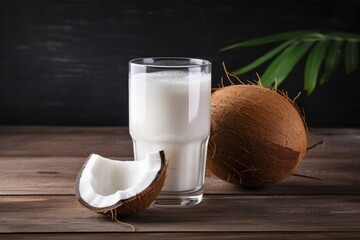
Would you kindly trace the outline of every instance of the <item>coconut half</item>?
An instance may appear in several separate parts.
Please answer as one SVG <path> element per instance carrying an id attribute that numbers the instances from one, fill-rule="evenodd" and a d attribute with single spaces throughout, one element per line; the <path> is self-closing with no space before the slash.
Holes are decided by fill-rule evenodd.
<path id="1" fill-rule="evenodd" d="M 76 196 L 79 202 L 86 207 L 99 213 L 105 214 L 114 218 L 118 216 L 125 216 L 145 210 L 155 199 L 159 194 L 165 180 L 166 172 L 165 156 L 163 151 L 148 153 L 146 159 L 135 161 L 124 161 L 108 159 L 96 154 L 91 154 L 83 166 L 78 175 L 76 185 Z"/>

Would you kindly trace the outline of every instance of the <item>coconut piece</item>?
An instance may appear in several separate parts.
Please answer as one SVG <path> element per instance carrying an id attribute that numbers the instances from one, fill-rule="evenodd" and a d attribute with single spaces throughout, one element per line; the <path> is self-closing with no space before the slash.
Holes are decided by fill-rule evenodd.
<path id="1" fill-rule="evenodd" d="M 212 94 L 211 105 L 211 131 L 208 148 L 207 168 L 218 177 L 233 184 L 246 187 L 262 187 L 279 182 L 293 173 L 306 154 L 308 137 L 307 129 L 302 117 L 293 101 L 289 100 L 285 95 L 271 89 L 256 85 L 245 85 L 241 84 L 220 88 Z"/>
<path id="2" fill-rule="evenodd" d="M 76 196 L 79 202 L 86 207 L 96 212 L 108 215 L 115 219 L 118 216 L 127 216 L 145 210 L 155 199 L 159 194 L 165 180 L 166 172 L 165 156 L 163 151 L 147 154 L 147 159 L 136 161 L 123 161 L 108 159 L 96 154 L 91 154 L 78 174 L 76 185 Z"/>

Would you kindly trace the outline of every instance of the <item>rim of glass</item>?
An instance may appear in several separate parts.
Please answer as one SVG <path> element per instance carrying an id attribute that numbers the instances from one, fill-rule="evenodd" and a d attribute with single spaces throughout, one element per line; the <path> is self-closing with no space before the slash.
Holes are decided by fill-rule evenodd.
<path id="1" fill-rule="evenodd" d="M 134 65 L 145 67 L 158 68 L 190 68 L 201 67 L 210 66 L 211 62 L 207 60 L 198 58 L 180 57 L 146 57 L 142 58 L 136 58 L 129 61 L 129 64 Z M 172 64 L 162 65 L 156 65 L 158 64 L 139 62 L 147 59 L 156 61 L 157 60 L 165 60 L 174 61 L 178 60 L 189 61 L 195 61 L 195 64 L 182 64 L 174 65 L 176 64 L 170 65 Z"/>

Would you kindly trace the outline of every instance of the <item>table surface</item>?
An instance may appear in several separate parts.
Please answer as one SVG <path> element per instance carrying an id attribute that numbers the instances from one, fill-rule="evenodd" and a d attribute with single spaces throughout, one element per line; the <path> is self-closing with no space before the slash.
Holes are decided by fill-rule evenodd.
<path id="1" fill-rule="evenodd" d="M 310 177 L 292 176 L 280 183 L 263 189 L 253 190 L 239 188 L 227 183 L 208 173 L 206 175 L 204 200 L 200 205 L 188 208 L 162 208 L 150 207 L 143 212 L 123 219 L 117 222 L 82 207 L 74 197 L 74 188 L 76 175 L 90 153 L 97 153 L 104 156 L 125 159 L 132 159 L 132 143 L 126 127 L 80 127 L 0 126 L 0 239 L 20 238 L 33 239 L 110 239 L 128 238 L 132 239 L 236 239 L 240 237 L 248 239 L 282 239 L 286 238 L 299 239 L 360 239 L 360 129 L 311 129 L 309 145 L 323 139 L 325 143 L 309 151 L 296 173 Z"/>

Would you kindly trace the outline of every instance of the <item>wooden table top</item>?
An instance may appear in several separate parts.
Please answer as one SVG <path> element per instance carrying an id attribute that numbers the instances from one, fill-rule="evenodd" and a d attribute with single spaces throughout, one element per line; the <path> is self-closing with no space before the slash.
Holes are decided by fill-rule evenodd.
<path id="1" fill-rule="evenodd" d="M 188 208 L 161 208 L 151 207 L 143 212 L 121 220 L 124 224 L 113 221 L 106 217 L 95 213 L 81 206 L 74 197 L 74 186 L 77 173 L 89 154 L 94 152 L 107 157 L 124 158 L 132 158 L 132 143 L 126 127 L 52 127 L 0 126 L 0 239 L 61 239 L 65 237 L 69 239 L 192 239 L 282 239 L 286 238 L 299 239 L 360 239 L 360 129 L 310 129 L 310 145 L 322 139 L 326 143 L 309 151 L 296 173 L 314 177 L 308 178 L 293 176 L 278 184 L 263 189 L 249 190 L 238 188 L 206 173 L 204 200 L 200 205 Z"/>

